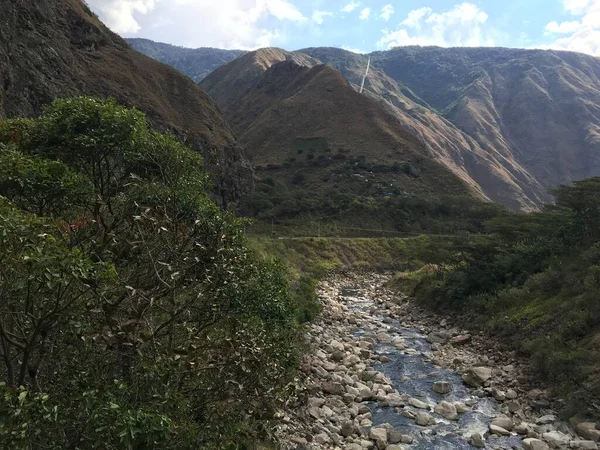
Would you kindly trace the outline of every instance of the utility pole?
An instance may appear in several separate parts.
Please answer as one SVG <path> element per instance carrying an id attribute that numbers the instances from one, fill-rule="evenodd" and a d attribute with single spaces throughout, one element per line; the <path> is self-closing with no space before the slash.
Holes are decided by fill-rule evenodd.
<path id="1" fill-rule="evenodd" d="M 359 93 L 362 94 L 364 89 L 364 85 L 369 72 L 370 66 L 370 60 L 371 58 L 369 57 L 367 66 L 365 74 L 363 77 L 360 88 Z"/>

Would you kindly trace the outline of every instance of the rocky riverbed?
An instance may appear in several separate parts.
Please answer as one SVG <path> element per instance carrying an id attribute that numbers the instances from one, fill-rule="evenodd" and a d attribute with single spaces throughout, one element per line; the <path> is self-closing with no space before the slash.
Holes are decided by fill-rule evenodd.
<path id="1" fill-rule="evenodd" d="M 310 353 L 303 357 L 302 371 L 304 375 L 298 395 L 303 399 L 298 407 L 285 413 L 279 431 L 285 449 L 395 450 L 404 449 L 466 449 L 470 448 L 542 450 L 547 449 L 598 449 L 600 434 L 598 424 L 573 419 L 571 423 L 561 422 L 553 409 L 554 403 L 547 392 L 532 385 L 528 364 L 514 354 L 497 350 L 484 336 L 470 334 L 468 330 L 455 327 L 448 318 L 443 319 L 421 311 L 406 297 L 396 295 L 385 287 L 389 277 L 383 275 L 355 275 L 336 276 L 320 284 L 318 293 L 323 305 L 323 312 L 309 330 Z"/>

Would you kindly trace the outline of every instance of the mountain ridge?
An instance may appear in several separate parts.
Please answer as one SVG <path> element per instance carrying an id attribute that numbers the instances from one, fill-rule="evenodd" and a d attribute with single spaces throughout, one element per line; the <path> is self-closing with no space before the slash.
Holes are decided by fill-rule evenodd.
<path id="1" fill-rule="evenodd" d="M 600 59 L 577 53 L 540 50 L 497 48 L 448 48 L 411 46 L 363 55 L 332 47 L 308 48 L 289 53 L 309 67 L 317 63 L 325 63 L 339 70 L 358 89 L 369 56 L 372 62 L 371 71 L 365 83 L 365 94 L 377 99 L 400 120 L 404 127 L 422 140 L 430 154 L 448 167 L 485 198 L 502 203 L 516 210 L 533 211 L 552 200 L 551 189 L 560 185 L 600 174 L 600 110 Z M 218 92 L 204 82 L 200 84 L 212 94 L 226 114 L 228 105 L 222 100 L 228 96 L 236 98 L 251 85 L 221 85 Z M 237 59 L 229 64 L 241 64 Z M 216 70 L 226 71 L 223 66 Z"/>
<path id="2" fill-rule="evenodd" d="M 44 0 L 35 2 L 0 0 L 0 17 L 5 18 L 0 33 L 0 117 L 37 117 L 45 106 L 58 97 L 69 97 L 83 94 L 104 97 L 111 96 L 127 106 L 134 106 L 145 112 L 152 125 L 159 130 L 170 131 L 203 155 L 223 203 L 234 202 L 252 189 L 253 179 L 252 169 L 215 103 L 190 79 L 168 66 L 136 52 L 121 38 L 105 27 L 83 2 L 76 0 Z"/>

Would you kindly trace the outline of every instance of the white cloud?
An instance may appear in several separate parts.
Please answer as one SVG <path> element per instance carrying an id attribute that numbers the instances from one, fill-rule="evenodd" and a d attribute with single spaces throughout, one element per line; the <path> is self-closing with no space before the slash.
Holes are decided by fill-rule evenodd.
<path id="1" fill-rule="evenodd" d="M 566 10 L 570 13 L 574 15 L 580 15 L 584 13 L 589 4 L 591 0 L 564 0 L 564 6 Z"/>
<path id="2" fill-rule="evenodd" d="M 370 17 L 371 11 L 371 9 L 367 7 L 362 10 L 359 16 L 360 19 L 362 20 L 366 20 Z"/>
<path id="3" fill-rule="evenodd" d="M 297 7 L 289 0 L 191 0 L 88 0 L 89 5 L 112 30 L 125 35 L 133 35 L 152 30 L 152 39 L 189 47 L 209 46 L 223 48 L 253 49 L 272 45 L 275 40 L 281 41 L 285 35 L 280 29 L 278 20 L 284 28 L 288 23 L 301 24 L 306 23 L 307 19 Z M 270 19 L 270 28 L 266 30 L 263 24 L 266 19 Z M 155 24 L 178 24 L 175 26 L 155 26 Z"/>
<path id="4" fill-rule="evenodd" d="M 411 11 L 397 30 L 383 30 L 383 36 L 376 45 L 380 48 L 389 48 L 406 45 L 433 45 L 446 47 L 451 46 L 494 46 L 494 40 L 490 37 L 491 31 L 484 28 L 488 18 L 487 14 L 477 6 L 468 2 L 464 2 L 447 11 L 438 13 L 427 7 Z"/>
<path id="5" fill-rule="evenodd" d="M 432 14 L 432 9 L 428 7 L 423 7 L 418 9 L 410 11 L 407 18 L 400 24 L 411 28 L 420 29 L 421 27 L 421 21 L 424 17 Z"/>
<path id="6" fill-rule="evenodd" d="M 385 21 L 387 22 L 395 12 L 393 5 L 389 4 L 387 4 L 382 8 L 381 13 L 379 17 Z"/>
<path id="7" fill-rule="evenodd" d="M 596 56 L 600 56 L 600 0 L 563 0 L 564 6 L 567 11 L 576 18 L 580 18 L 580 20 L 572 20 L 559 23 L 555 21 L 548 23 L 545 28 L 546 34 L 554 35 L 558 34 L 569 35 L 558 38 L 553 42 L 549 44 L 538 46 L 540 48 L 545 48 L 580 52 L 590 54 Z"/>
<path id="8" fill-rule="evenodd" d="M 547 33 L 552 33 L 567 34 L 572 33 L 578 30 L 581 26 L 580 22 L 576 21 L 569 21 L 560 23 L 553 21 L 546 25 L 545 29 Z"/>
<path id="9" fill-rule="evenodd" d="M 359 7 L 361 3 L 358 1 L 356 1 L 352 0 L 341 9 L 341 12 L 347 13 L 351 13 L 352 12 Z"/>
<path id="10" fill-rule="evenodd" d="M 347 46 L 342 46 L 342 49 L 348 51 L 359 54 L 365 54 L 368 52 L 359 49 Z"/>
<path id="11" fill-rule="evenodd" d="M 325 11 L 315 10 L 312 15 L 312 20 L 318 24 L 321 25 L 324 21 L 324 17 L 328 16 L 332 16 L 335 15 L 331 12 Z"/>
<path id="12" fill-rule="evenodd" d="M 141 28 L 133 14 L 146 14 L 155 8 L 156 3 L 155 0 L 88 0 L 89 5 L 96 10 L 109 27 L 118 33 L 137 33 Z"/>

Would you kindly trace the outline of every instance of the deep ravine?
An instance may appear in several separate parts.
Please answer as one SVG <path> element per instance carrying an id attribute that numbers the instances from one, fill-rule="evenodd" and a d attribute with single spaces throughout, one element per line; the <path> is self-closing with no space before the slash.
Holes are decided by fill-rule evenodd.
<path id="1" fill-rule="evenodd" d="M 588 439 L 581 438 L 567 423 L 559 421 L 544 390 L 524 388 L 527 365 L 515 357 L 502 360 L 482 351 L 468 331 L 450 327 L 447 320 L 433 322 L 407 299 L 386 289 L 387 276 L 375 274 L 336 275 L 321 284 L 318 291 L 323 307 L 322 315 L 310 328 L 311 351 L 303 359 L 305 401 L 298 407 L 286 413 L 279 430 L 284 449 L 388 449 L 466 449 L 470 448 L 543 450 L 551 448 L 597 449 L 595 424 L 579 424 L 576 429 Z"/>

